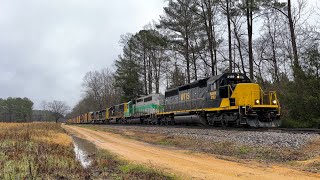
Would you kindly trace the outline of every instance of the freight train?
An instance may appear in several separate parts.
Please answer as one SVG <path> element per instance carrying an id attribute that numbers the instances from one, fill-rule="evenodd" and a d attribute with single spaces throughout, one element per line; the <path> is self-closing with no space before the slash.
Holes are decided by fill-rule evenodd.
<path id="1" fill-rule="evenodd" d="M 100 111 L 93 112 L 89 112 L 83 115 L 68 120 L 67 123 L 85 124 L 90 123 L 125 124 L 142 124 L 163 125 L 194 124 L 208 126 L 228 126 L 267 127 L 276 127 L 280 126 L 280 104 L 277 98 L 277 94 L 273 91 L 269 92 L 264 92 L 258 84 L 251 82 L 249 78 L 241 73 L 225 73 L 220 75 L 214 76 L 196 81 L 182 86 L 167 90 L 164 95 L 160 94 L 152 94 L 134 99 L 128 102 L 112 106 Z"/>

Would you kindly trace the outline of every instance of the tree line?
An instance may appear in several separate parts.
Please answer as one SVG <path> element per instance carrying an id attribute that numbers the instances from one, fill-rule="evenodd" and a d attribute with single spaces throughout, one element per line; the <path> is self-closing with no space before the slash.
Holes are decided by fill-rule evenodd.
<path id="1" fill-rule="evenodd" d="M 130 100 L 135 97 L 152 93 L 158 93 L 162 90 L 174 87 L 206 77 L 226 72 L 240 72 L 246 74 L 253 82 L 257 82 L 266 90 L 276 90 L 281 102 L 284 126 L 302 126 L 306 127 L 315 126 L 320 123 L 320 113 L 317 109 L 320 101 L 320 79 L 319 75 L 320 69 L 320 54 L 319 50 L 320 30 L 312 21 L 320 16 L 306 0 L 291 1 L 260 0 L 168 0 L 160 17 L 134 34 L 129 33 L 121 36 L 120 43 L 123 48 L 122 52 L 114 62 L 115 70 L 104 69 L 87 73 L 83 81 L 84 93 L 82 99 L 73 110 L 74 115 L 107 107 L 111 105 Z"/>
<path id="2" fill-rule="evenodd" d="M 6 99 L 0 99 L 0 122 L 22 122 L 45 121 L 49 121 L 58 122 L 59 118 L 63 118 L 66 114 L 69 109 L 70 109 L 66 104 L 65 102 L 59 101 L 45 102 L 45 100 L 42 104 L 43 108 L 42 110 L 34 110 L 33 107 L 34 103 L 29 99 L 25 97 L 23 98 L 16 98 L 10 97 Z"/>
<path id="3" fill-rule="evenodd" d="M 3 122 L 27 122 L 31 121 L 32 117 L 32 112 L 33 102 L 27 98 L 14 98 L 10 97 L 6 99 L 1 99 L 0 97 L 0 121 Z"/>

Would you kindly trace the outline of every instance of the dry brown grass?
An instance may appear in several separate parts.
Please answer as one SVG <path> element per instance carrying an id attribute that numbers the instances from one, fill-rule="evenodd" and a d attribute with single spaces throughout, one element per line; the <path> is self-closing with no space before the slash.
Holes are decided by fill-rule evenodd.
<path id="1" fill-rule="evenodd" d="M 317 139 L 316 139 L 309 143 L 310 144 L 302 149 L 302 150 L 308 154 L 310 154 L 310 156 L 320 156 L 320 138 L 319 138 Z"/>
<path id="2" fill-rule="evenodd" d="M 302 148 L 301 152 L 302 151 L 306 154 L 308 158 L 306 160 L 298 161 L 292 161 L 288 163 L 288 164 L 297 168 L 304 171 L 307 171 L 315 173 L 320 173 L 320 138 L 313 141 L 307 146 L 303 148 Z"/>
<path id="3" fill-rule="evenodd" d="M 79 162 L 75 160 L 72 141 L 68 135 L 64 131 L 59 124 L 51 123 L 21 123 L 17 124 L 13 123 L 0 123 L 0 179 L 63 179 L 61 178 L 75 179 L 85 177 L 86 173 L 81 166 Z"/>
<path id="4" fill-rule="evenodd" d="M 48 136 L 32 136 L 31 139 L 37 142 L 45 143 L 50 144 L 58 144 L 63 146 L 68 147 L 72 145 L 72 140 L 69 136 L 64 133 L 56 133 L 52 132 L 51 134 L 50 132 Z"/>

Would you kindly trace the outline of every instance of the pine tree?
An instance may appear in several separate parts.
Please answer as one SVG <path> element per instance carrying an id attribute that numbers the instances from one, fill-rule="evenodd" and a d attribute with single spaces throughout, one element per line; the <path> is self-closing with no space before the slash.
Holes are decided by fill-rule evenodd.
<path id="1" fill-rule="evenodd" d="M 122 98 L 121 96 L 122 101 L 128 101 L 141 95 L 143 91 L 142 84 L 140 80 L 140 75 L 139 73 L 140 67 L 138 64 L 136 58 L 135 60 L 133 49 L 134 49 L 134 45 L 132 35 L 126 43 L 125 41 L 125 45 L 123 49 L 123 56 L 119 56 L 119 58 L 115 63 L 116 69 L 117 69 L 115 73 L 115 86 L 120 88 L 122 91 Z"/>

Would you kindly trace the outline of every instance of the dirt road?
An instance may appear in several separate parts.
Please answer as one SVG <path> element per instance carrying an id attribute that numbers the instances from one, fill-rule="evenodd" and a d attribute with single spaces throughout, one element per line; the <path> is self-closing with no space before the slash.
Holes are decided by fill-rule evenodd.
<path id="1" fill-rule="evenodd" d="M 88 140 L 94 143 L 99 148 L 105 149 L 117 154 L 127 160 L 161 169 L 167 172 L 176 174 L 184 179 L 298 179 L 320 179 L 320 175 L 304 172 L 276 166 L 268 167 L 254 163 L 249 162 L 245 164 L 218 159 L 208 155 L 192 153 L 186 151 L 169 149 L 125 138 L 119 135 L 106 132 L 95 131 L 84 128 L 69 126 L 63 126 L 66 130 L 80 137 Z"/>

